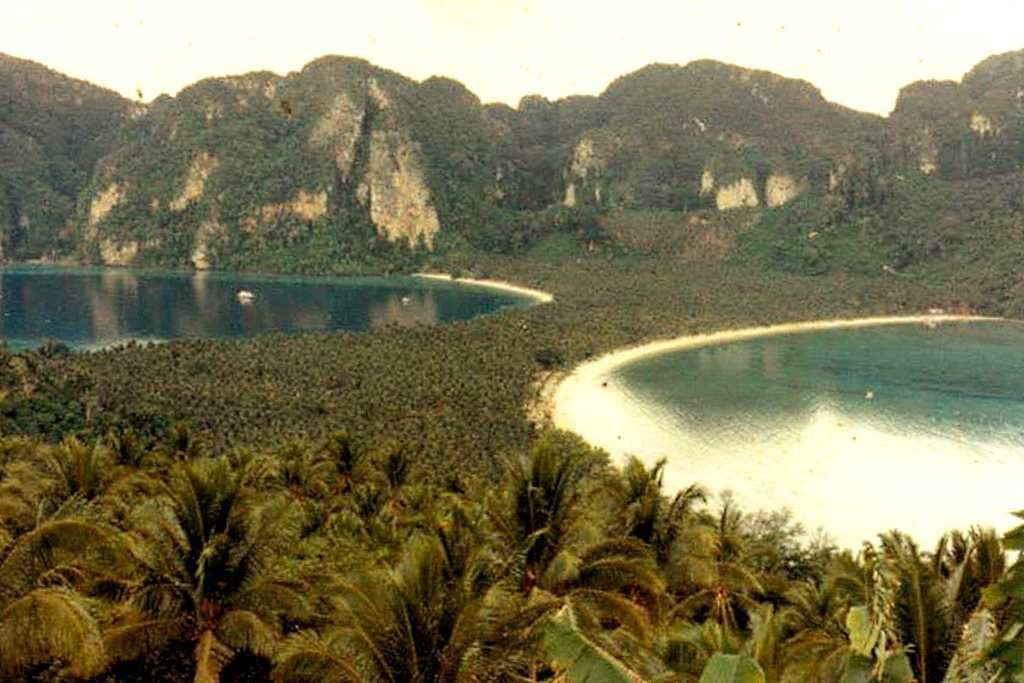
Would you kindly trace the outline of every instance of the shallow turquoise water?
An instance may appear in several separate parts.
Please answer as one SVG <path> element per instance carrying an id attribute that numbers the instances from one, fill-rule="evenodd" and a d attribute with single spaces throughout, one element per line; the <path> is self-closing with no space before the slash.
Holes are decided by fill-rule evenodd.
<path id="1" fill-rule="evenodd" d="M 615 375 L 620 387 L 634 399 L 657 408 L 660 416 L 707 444 L 742 434 L 770 439 L 805 423 L 822 409 L 851 421 L 894 431 L 969 440 L 1000 441 L 1024 446 L 1024 325 L 1012 323 L 946 323 L 932 329 L 920 324 L 832 330 L 768 337 L 651 357 L 621 368 Z"/>
<path id="2" fill-rule="evenodd" d="M 51 268 L 19 266 L 0 269 L 0 337 L 12 348 L 34 347 L 49 338 L 79 349 L 103 347 L 130 340 L 157 341 L 189 337 L 228 338 L 249 336 L 262 333 L 331 330 L 361 331 L 389 324 L 409 326 L 462 320 L 504 309 L 531 305 L 529 299 L 491 289 L 413 278 L 295 278 L 206 273 L 178 273 L 92 268 Z M 257 297 L 249 304 L 241 304 L 236 296 L 239 289 L 251 290 Z"/>
<path id="3" fill-rule="evenodd" d="M 927 547 L 945 531 L 980 524 L 1005 532 L 1020 522 L 1009 513 L 1024 507 L 1024 338 L 1024 325 L 1017 322 L 945 323 L 933 329 L 919 323 L 819 331 L 759 338 L 647 357 L 609 373 L 607 388 L 595 388 L 605 420 L 583 435 L 617 455 L 635 454 L 648 463 L 666 457 L 665 484 L 671 490 L 697 482 L 716 494 L 731 491 L 746 511 L 788 508 L 807 529 L 821 528 L 849 549 L 894 527 L 907 532 Z"/>

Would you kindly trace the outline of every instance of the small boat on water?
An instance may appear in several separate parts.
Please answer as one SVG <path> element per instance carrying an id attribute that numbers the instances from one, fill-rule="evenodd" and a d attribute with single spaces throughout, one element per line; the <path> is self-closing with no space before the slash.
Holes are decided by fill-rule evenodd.
<path id="1" fill-rule="evenodd" d="M 252 302 L 256 297 L 255 293 L 246 289 L 242 289 L 237 292 L 236 296 L 239 302 L 243 304 L 247 304 Z"/>

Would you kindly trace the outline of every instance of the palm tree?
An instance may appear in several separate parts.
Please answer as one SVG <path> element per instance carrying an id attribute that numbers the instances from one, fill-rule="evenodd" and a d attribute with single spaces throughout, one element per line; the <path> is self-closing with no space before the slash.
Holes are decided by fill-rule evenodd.
<path id="1" fill-rule="evenodd" d="M 821 586 L 811 582 L 802 582 L 792 587 L 786 594 L 788 604 L 785 608 L 791 631 L 783 646 L 785 680 L 800 681 L 838 681 L 842 675 L 849 652 L 849 637 L 845 623 L 849 603 L 843 597 L 831 581 L 826 581 Z"/>
<path id="2" fill-rule="evenodd" d="M 522 558 L 522 568 L 520 590 L 526 595 L 539 582 L 547 567 L 571 541 L 571 535 L 583 521 L 580 517 L 584 480 L 605 464 L 607 458 L 594 451 L 576 436 L 565 432 L 553 431 L 542 435 L 526 457 L 514 458 L 508 462 L 506 481 L 500 492 L 506 497 L 492 507 L 494 525 L 508 546 Z"/>
<path id="3" fill-rule="evenodd" d="M 274 680 L 287 682 L 320 681 L 407 681 L 411 683 L 466 680 L 497 680 L 522 665 L 506 634 L 514 632 L 517 594 L 494 586 L 500 562 L 484 542 L 481 514 L 457 502 L 449 506 L 431 532 L 416 533 L 405 543 L 400 561 L 390 569 L 365 571 L 353 577 L 337 579 L 326 594 L 336 596 L 329 626 L 321 632 L 306 631 L 289 638 L 277 659 Z"/>
<path id="4" fill-rule="evenodd" d="M 698 622 L 711 619 L 732 633 L 742 633 L 749 621 L 749 615 L 756 605 L 755 597 L 764 591 L 759 576 L 741 562 L 742 540 L 740 533 L 742 515 L 727 497 L 713 525 L 706 526 L 701 548 L 692 548 L 689 554 L 679 560 L 685 563 L 684 582 L 680 592 L 683 596 L 672 609 L 670 618 Z"/>
<path id="5" fill-rule="evenodd" d="M 630 456 L 622 468 L 618 482 L 621 489 L 617 513 L 615 517 L 619 533 L 625 536 L 635 538 L 647 544 L 654 553 L 659 565 L 663 567 L 668 564 L 675 545 L 687 529 L 694 504 L 706 502 L 706 491 L 698 485 L 692 485 L 678 492 L 669 503 L 663 493 L 663 474 L 667 462 L 664 458 L 659 460 L 648 470 L 637 457 Z"/>
<path id="6" fill-rule="evenodd" d="M 965 630 L 963 645 L 973 635 L 972 642 L 961 654 L 961 662 L 967 657 L 973 665 L 995 668 L 1006 681 L 1018 681 L 1024 679 L 1024 554 L 1019 553 L 1024 549 L 1024 525 L 1019 525 L 1005 534 L 1002 539 L 1002 546 L 1009 551 L 1018 551 L 1018 556 L 999 581 L 989 586 L 984 592 L 980 620 L 986 621 L 984 630 L 980 628 L 972 635 Z M 1024 520 L 1024 510 L 1013 513 L 1017 517 Z"/>
<path id="7" fill-rule="evenodd" d="M 49 471 L 57 483 L 56 495 L 62 500 L 75 496 L 88 500 L 93 499 L 99 495 L 104 487 L 108 470 L 108 461 L 107 454 L 101 445 L 97 443 L 90 447 L 72 436 L 64 439 L 61 443 L 46 459 Z"/>
<path id="8" fill-rule="evenodd" d="M 965 534 L 956 530 L 943 536 L 931 556 L 931 569 L 944 583 L 945 601 L 951 639 L 957 639 L 980 605 L 985 589 L 1001 580 L 1007 569 L 1006 555 L 999 537 L 994 530 L 974 527 Z"/>
<path id="9" fill-rule="evenodd" d="M 560 600 L 554 604 L 572 603 L 575 617 L 587 629 L 594 631 L 624 629 L 640 641 L 649 644 L 653 636 L 652 627 L 658 622 L 665 599 L 665 582 L 651 554 L 643 544 L 634 540 L 612 540 L 597 543 L 587 547 L 578 555 L 570 551 L 563 551 L 551 562 L 533 590 L 536 595 Z"/>
<path id="10" fill-rule="evenodd" d="M 58 517 L 45 521 L 36 528 L 20 536 L 0 554 L 0 679 L 28 678 L 30 672 L 41 667 L 52 673 L 82 678 L 98 674 L 106 667 L 107 657 L 90 595 L 102 595 L 118 582 L 114 574 L 120 558 L 115 533 L 98 524 L 76 517 Z"/>
<path id="11" fill-rule="evenodd" d="M 898 572 L 898 582 L 894 603 L 897 632 L 901 642 L 913 646 L 910 655 L 915 676 L 920 683 L 935 683 L 942 680 L 951 653 L 948 648 L 951 636 L 946 597 L 941 579 L 934 571 L 910 538 L 898 532 L 891 532 L 882 536 L 880 540 L 881 550 Z"/>
<path id="12" fill-rule="evenodd" d="M 221 671 L 239 652 L 269 659 L 274 654 L 283 626 L 310 618 L 301 585 L 281 578 L 275 571 L 275 561 L 298 531 L 295 510 L 288 500 L 278 497 L 259 504 L 241 485 L 246 472 L 233 469 L 225 459 L 199 459 L 177 465 L 171 474 L 162 498 L 141 509 L 126 540 L 141 568 L 141 577 L 134 585 L 113 627 L 103 635 L 108 649 L 121 662 L 129 662 L 173 642 L 188 642 L 194 647 L 195 681 L 217 681 Z"/>

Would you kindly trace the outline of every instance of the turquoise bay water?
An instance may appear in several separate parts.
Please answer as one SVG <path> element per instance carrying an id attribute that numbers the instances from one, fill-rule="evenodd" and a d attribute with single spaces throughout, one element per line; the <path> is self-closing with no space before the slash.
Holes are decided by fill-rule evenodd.
<path id="1" fill-rule="evenodd" d="M 1024 445 L 1024 325 L 1001 323 L 947 323 L 932 329 L 920 324 L 832 330 L 763 338 L 651 357 L 620 369 L 616 378 L 635 399 L 658 406 L 661 417 L 709 444 L 741 433 L 770 439 L 810 421 L 822 408 L 851 421 L 896 431 L 949 438 Z"/>
<path id="2" fill-rule="evenodd" d="M 0 269 L 0 338 L 14 349 L 38 346 L 45 339 L 59 340 L 76 349 L 98 348 L 131 340 L 156 341 L 190 337 L 233 338 L 263 333 L 332 330 L 361 331 L 390 324 L 408 326 L 462 320 L 503 309 L 530 306 L 530 299 L 492 289 L 408 277 L 378 278 L 297 278 L 205 273 L 179 273 L 92 268 L 53 268 L 18 266 Z M 243 288 L 257 295 L 251 303 L 240 303 L 236 294 Z"/>
<path id="3" fill-rule="evenodd" d="M 900 527 L 927 545 L 948 529 L 984 523 L 1005 530 L 1015 523 L 1009 512 L 1024 508 L 1024 351 L 1024 324 L 985 321 L 981 323 L 908 324 L 829 330 L 760 338 L 642 358 L 609 374 L 608 397 L 628 419 L 594 439 L 614 452 L 637 454 L 648 461 L 667 456 L 666 484 L 677 487 L 700 481 L 714 492 L 732 491 L 747 510 L 789 508 L 808 529 L 820 527 L 851 548 L 883 531 Z"/>

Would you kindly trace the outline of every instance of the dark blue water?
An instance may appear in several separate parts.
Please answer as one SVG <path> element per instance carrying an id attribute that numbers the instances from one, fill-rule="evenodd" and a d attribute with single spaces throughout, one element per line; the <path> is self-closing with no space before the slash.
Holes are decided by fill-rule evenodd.
<path id="1" fill-rule="evenodd" d="M 428 325 L 465 319 L 531 304 L 529 299 L 492 289 L 406 277 L 315 278 L 275 277 L 211 273 L 176 273 L 93 268 L 52 268 L 19 266 L 0 269 L 0 337 L 12 348 L 31 348 L 50 338 L 78 349 L 98 348 L 132 340 L 159 341 L 181 338 L 234 338 L 266 333 L 334 330 L 361 331 L 386 325 Z M 239 302 L 237 292 L 244 289 L 256 295 L 250 303 Z"/>

